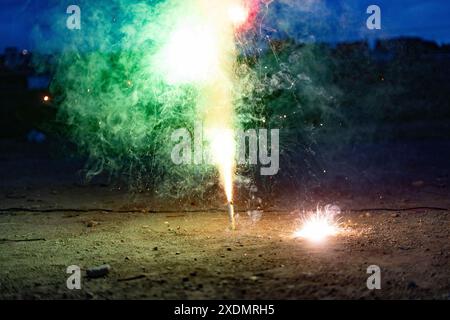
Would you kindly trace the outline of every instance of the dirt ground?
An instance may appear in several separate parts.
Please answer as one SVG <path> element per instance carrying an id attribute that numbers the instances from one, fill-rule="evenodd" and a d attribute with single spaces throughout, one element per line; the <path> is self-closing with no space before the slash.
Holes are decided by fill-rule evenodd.
<path id="1" fill-rule="evenodd" d="M 448 175 L 429 176 L 425 181 L 406 180 L 406 188 L 377 189 L 359 194 L 329 194 L 320 200 L 334 199 L 342 208 L 341 220 L 343 232 L 319 245 L 291 236 L 300 224 L 299 215 L 291 211 L 297 207 L 294 202 L 283 202 L 266 209 L 260 221 L 253 222 L 241 205 L 236 203 L 239 214 L 238 230 L 232 233 L 228 228 L 228 219 L 225 211 L 203 209 L 194 204 L 186 210 L 175 210 L 177 203 L 156 203 L 146 193 L 136 194 L 103 185 L 83 185 L 78 183 L 77 162 L 64 165 L 60 162 L 32 156 L 21 150 L 19 157 L 11 151 L 1 157 L 0 206 L 0 299 L 450 299 L 450 197 Z M 83 271 L 82 290 L 68 290 L 66 268 L 71 265 L 79 265 Z M 369 290 L 366 285 L 370 264 L 381 267 L 381 290 Z M 90 280 L 85 273 L 86 269 L 108 263 L 112 268 L 108 276 Z"/>
<path id="2" fill-rule="evenodd" d="M 247 217 L 241 218 L 239 231 L 228 232 L 225 213 L 118 214 L 114 213 L 23 213 L 5 214 L 0 217 L 1 236 L 11 240 L 36 239 L 30 242 L 0 241 L 2 256 L 0 264 L 1 299 L 49 299 L 71 298 L 130 299 L 269 299 L 401 298 L 448 299 L 450 293 L 449 278 L 449 232 L 450 214 L 439 212 L 419 210 L 414 212 L 402 213 L 381 212 L 370 214 L 344 214 L 344 233 L 319 245 L 291 237 L 298 223 L 294 215 L 276 212 L 266 214 L 256 225 Z M 78 265 L 83 269 L 108 263 L 112 269 L 107 277 L 99 279 L 83 279 L 81 291 L 71 291 L 66 288 L 66 268 L 70 265 Z M 366 288 L 367 267 L 374 264 L 382 269 L 382 290 L 371 291 Z"/>

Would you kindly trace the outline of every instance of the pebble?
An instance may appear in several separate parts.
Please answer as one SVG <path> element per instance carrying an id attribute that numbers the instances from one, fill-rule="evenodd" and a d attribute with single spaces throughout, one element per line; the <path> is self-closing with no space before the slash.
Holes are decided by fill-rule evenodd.
<path id="1" fill-rule="evenodd" d="M 111 266 L 107 264 L 96 267 L 90 268 L 86 270 L 87 277 L 92 279 L 97 278 L 103 277 L 107 275 L 110 271 L 111 270 Z"/>

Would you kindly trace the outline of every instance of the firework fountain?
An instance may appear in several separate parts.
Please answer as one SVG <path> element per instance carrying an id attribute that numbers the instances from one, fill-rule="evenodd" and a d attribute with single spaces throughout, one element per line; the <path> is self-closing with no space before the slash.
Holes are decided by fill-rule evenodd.
<path id="1" fill-rule="evenodd" d="M 199 193 L 206 188 L 206 181 L 215 177 L 217 171 L 226 198 L 231 227 L 236 228 L 233 188 L 236 168 L 235 157 L 235 133 L 247 116 L 250 121 L 257 107 L 251 98 L 244 101 L 250 112 L 236 115 L 236 109 L 242 110 L 244 98 L 257 87 L 258 75 L 245 69 L 238 60 L 241 47 L 248 47 L 244 34 L 253 29 L 261 8 L 268 7 L 272 1 L 260 0 L 223 0 L 219 1 L 201 0 L 170 0 L 153 2 L 113 1 L 113 6 L 103 6 L 107 1 L 100 1 L 84 14 L 85 29 L 93 33 L 71 32 L 58 61 L 58 68 L 54 70 L 53 91 L 58 92 L 59 116 L 67 122 L 70 136 L 89 157 L 86 175 L 88 179 L 105 171 L 134 178 L 139 187 L 149 181 L 156 194 L 176 196 Z M 194 151 L 195 167 L 175 165 L 169 159 L 173 149 L 167 140 L 178 128 L 189 128 L 202 121 L 202 142 L 208 145 L 208 155 L 201 152 L 200 161 Z M 53 31 L 63 40 L 69 36 L 56 24 Z M 39 41 L 42 51 L 50 50 L 52 41 Z M 212 162 L 217 168 L 216 172 L 209 167 Z M 333 222 L 321 215 L 321 221 Z"/>
<path id="2" fill-rule="evenodd" d="M 195 14 L 181 22 L 173 31 L 164 50 L 167 64 L 167 81 L 174 84 L 187 83 L 196 83 L 200 88 L 197 109 L 200 114 L 205 127 L 205 137 L 210 146 L 210 159 L 217 166 L 222 186 L 225 192 L 228 204 L 228 210 L 232 229 L 235 229 L 235 222 L 233 200 L 233 183 L 235 167 L 235 140 L 234 135 L 235 123 L 234 104 L 235 94 L 235 66 L 237 58 L 236 33 L 248 20 L 250 12 L 249 2 L 242 0 L 227 0 L 221 1 L 195 0 Z"/>

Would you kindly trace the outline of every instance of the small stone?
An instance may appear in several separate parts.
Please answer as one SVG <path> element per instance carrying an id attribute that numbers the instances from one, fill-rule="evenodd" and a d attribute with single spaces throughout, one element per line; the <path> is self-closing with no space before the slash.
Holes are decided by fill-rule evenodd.
<path id="1" fill-rule="evenodd" d="M 191 272 L 190 275 L 190 276 L 194 277 L 197 276 L 197 272 L 193 271 L 195 272 Z"/>
<path id="2" fill-rule="evenodd" d="M 154 247 L 153 250 L 154 251 L 158 251 L 158 247 Z"/>
<path id="3" fill-rule="evenodd" d="M 107 276 L 111 269 L 111 266 L 107 264 L 96 267 L 90 268 L 86 270 L 87 277 L 93 279 L 102 277 Z"/>
<path id="4" fill-rule="evenodd" d="M 371 217 L 371 213 L 367 212 L 365 213 L 365 217 Z"/>
<path id="5" fill-rule="evenodd" d="M 400 217 L 400 214 L 398 213 L 393 213 L 392 215 L 391 213 L 391 217 L 396 218 Z"/>
<path id="6" fill-rule="evenodd" d="M 227 248 L 227 251 L 232 251 L 232 249 L 231 248 Z"/>

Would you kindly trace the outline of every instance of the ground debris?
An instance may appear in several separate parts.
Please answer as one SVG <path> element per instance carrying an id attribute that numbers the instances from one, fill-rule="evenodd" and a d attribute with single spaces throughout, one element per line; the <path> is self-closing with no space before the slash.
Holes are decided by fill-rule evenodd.
<path id="1" fill-rule="evenodd" d="M 103 277 L 109 274 L 111 267 L 109 264 L 105 264 L 97 267 L 90 268 L 86 270 L 87 277 L 93 279 Z"/>
<path id="2" fill-rule="evenodd" d="M 146 276 L 147 275 L 141 274 L 139 275 L 138 275 L 126 278 L 119 279 L 116 281 L 120 282 L 124 282 L 137 280 L 146 278 Z"/>
<path id="3" fill-rule="evenodd" d="M 5 242 L 33 242 L 42 241 L 46 241 L 46 239 L 45 238 L 41 238 L 25 239 L 8 239 L 2 238 L 4 239 L 0 239 L 0 243 Z"/>

